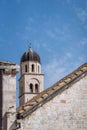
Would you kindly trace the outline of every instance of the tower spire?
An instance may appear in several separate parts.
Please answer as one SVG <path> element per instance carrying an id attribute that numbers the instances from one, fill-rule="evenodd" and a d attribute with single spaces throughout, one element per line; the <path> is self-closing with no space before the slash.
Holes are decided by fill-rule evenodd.
<path id="1" fill-rule="evenodd" d="M 32 50 L 32 45 L 33 44 L 29 43 L 29 50 Z"/>

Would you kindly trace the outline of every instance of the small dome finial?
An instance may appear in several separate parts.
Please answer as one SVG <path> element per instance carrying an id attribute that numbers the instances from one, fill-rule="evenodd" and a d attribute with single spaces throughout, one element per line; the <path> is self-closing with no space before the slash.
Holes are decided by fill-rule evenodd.
<path id="1" fill-rule="evenodd" d="M 30 42 L 29 46 L 29 50 L 32 50 L 32 46 Z"/>

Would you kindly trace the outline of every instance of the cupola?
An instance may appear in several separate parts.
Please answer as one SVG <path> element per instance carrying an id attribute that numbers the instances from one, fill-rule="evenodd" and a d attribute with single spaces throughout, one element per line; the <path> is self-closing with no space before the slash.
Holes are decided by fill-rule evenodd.
<path id="1" fill-rule="evenodd" d="M 21 58 L 21 63 L 27 61 L 32 61 L 36 62 L 41 63 L 39 55 L 34 51 L 33 51 L 31 47 L 30 46 L 29 50 L 24 53 Z"/>

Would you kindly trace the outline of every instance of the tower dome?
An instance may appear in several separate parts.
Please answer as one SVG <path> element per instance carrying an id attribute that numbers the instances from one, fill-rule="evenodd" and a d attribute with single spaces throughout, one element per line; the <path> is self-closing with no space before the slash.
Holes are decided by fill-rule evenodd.
<path id="1" fill-rule="evenodd" d="M 41 63 L 40 58 L 40 57 L 35 51 L 34 52 L 30 46 L 29 50 L 24 53 L 21 58 L 21 63 L 27 61 L 32 61 L 36 62 Z"/>

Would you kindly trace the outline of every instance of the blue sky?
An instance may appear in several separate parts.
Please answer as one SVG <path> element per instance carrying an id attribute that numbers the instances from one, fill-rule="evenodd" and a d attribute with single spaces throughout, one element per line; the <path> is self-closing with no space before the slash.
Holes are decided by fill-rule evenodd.
<path id="1" fill-rule="evenodd" d="M 86 62 L 87 62 L 87 0 L 0 0 L 0 60 L 15 62 L 15 63 L 20 64 L 20 59 L 23 53 L 27 50 L 28 50 L 29 44 L 30 43 L 32 43 L 32 49 L 38 53 L 40 55 L 42 63 L 42 71 L 45 75 L 45 88 L 49 87 L 50 86 L 64 76 L 71 72 L 78 67 Z"/>

